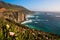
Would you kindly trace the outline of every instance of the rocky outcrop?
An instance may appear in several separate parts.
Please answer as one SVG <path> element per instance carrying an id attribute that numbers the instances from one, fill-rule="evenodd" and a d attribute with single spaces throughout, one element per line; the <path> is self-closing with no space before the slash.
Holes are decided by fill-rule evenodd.
<path id="1" fill-rule="evenodd" d="M 24 13 L 19 11 L 13 11 L 15 12 L 10 11 L 6 11 L 2 13 L 0 13 L 2 15 L 0 16 L 11 20 L 19 23 L 25 20 L 25 15 L 26 15 L 24 11 Z"/>
<path id="2" fill-rule="evenodd" d="M 1 1 L 0 2 L 0 17 L 2 17 L 7 18 L 11 20 L 19 23 L 25 20 L 25 16 L 31 13 L 32 13 L 32 12 L 25 8 L 21 6 L 14 5 Z"/>

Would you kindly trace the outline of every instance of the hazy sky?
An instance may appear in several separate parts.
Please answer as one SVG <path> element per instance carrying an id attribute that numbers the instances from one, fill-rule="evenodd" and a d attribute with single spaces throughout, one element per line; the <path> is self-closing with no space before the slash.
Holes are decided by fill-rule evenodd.
<path id="1" fill-rule="evenodd" d="M 23 6 L 30 10 L 39 11 L 60 11 L 60 0 L 3 0 L 6 2 L 13 4 L 15 4 Z"/>

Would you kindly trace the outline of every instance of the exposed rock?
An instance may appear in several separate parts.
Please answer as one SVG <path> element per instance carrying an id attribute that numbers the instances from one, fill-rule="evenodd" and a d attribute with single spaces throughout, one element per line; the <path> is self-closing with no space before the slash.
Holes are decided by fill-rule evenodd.
<path id="1" fill-rule="evenodd" d="M 14 5 L 1 1 L 0 2 L 0 17 L 4 17 L 16 22 L 20 23 L 21 22 L 25 20 L 25 16 L 31 13 L 32 13 L 32 12 L 25 8 L 21 6 Z"/>

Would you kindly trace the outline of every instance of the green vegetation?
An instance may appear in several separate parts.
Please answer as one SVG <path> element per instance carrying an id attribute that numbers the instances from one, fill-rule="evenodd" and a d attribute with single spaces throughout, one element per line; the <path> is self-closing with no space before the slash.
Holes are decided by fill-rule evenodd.
<path id="1" fill-rule="evenodd" d="M 23 25 L 22 25 L 10 20 L 11 19 L 6 19 L 3 17 L 1 18 L 0 19 L 0 40 L 60 40 L 60 36 L 58 36 L 55 34 L 44 32 L 40 30 L 40 31 L 33 29 L 31 29 Z M 21 6 L 13 5 L 11 5 L 11 4 L 0 1 L 0 8 L 4 8 L 8 10 L 6 11 L 12 11 L 16 10 L 21 11 L 27 13 L 32 13 L 32 12 Z M 8 17 L 7 13 L 8 15 L 8 12 L 5 12 L 3 16 L 7 15 L 6 16 Z M 13 13 L 12 12 L 12 14 L 13 14 Z M 12 17 L 11 16 L 11 18 L 12 18 Z"/>
<path id="2" fill-rule="evenodd" d="M 60 40 L 60 37 L 54 34 L 48 33 L 41 31 L 36 30 L 34 29 L 30 29 L 24 26 L 19 24 L 7 19 L 6 20 L 4 19 L 0 19 L 0 40 Z M 13 34 L 15 35 L 10 35 L 9 32 L 15 33 Z"/>
<path id="3" fill-rule="evenodd" d="M 15 10 L 22 11 L 26 11 L 30 12 L 30 11 L 22 6 L 20 6 L 8 3 L 4 2 L 5 1 L 0 1 L 0 8 L 5 8 L 9 11 Z"/>

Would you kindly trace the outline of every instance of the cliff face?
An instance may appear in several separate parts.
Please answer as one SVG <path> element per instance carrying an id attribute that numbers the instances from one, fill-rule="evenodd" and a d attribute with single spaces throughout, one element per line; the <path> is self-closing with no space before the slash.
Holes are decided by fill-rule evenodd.
<path id="1" fill-rule="evenodd" d="M 25 20 L 25 14 L 22 12 L 17 11 L 11 12 L 13 11 L 7 11 L 6 13 L 6 10 L 3 14 L 1 13 L 4 17 L 5 18 L 9 19 L 16 22 L 21 22 Z"/>
<path id="2" fill-rule="evenodd" d="M 25 8 L 21 6 L 14 5 L 7 3 L 6 3 L 2 1 L 0 1 L 0 17 L 8 18 L 9 19 L 16 22 L 21 22 L 25 20 L 25 15 L 32 13 L 30 12 L 32 11 L 30 11 Z"/>

